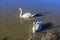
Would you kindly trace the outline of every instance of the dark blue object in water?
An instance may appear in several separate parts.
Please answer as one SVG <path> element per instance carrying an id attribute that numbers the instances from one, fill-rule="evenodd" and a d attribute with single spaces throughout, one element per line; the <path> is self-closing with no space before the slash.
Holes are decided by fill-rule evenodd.
<path id="1" fill-rule="evenodd" d="M 38 21 L 37 23 L 36 21 L 36 30 L 34 31 L 38 31 L 42 30 L 42 22 Z"/>
<path id="2" fill-rule="evenodd" d="M 42 16 L 42 14 L 36 14 L 32 17 L 37 17 Z"/>

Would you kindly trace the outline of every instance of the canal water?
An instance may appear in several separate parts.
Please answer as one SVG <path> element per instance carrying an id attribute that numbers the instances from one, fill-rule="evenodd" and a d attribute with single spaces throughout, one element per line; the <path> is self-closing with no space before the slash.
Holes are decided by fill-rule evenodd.
<path id="1" fill-rule="evenodd" d="M 34 21 L 43 21 L 43 24 L 45 29 L 41 31 L 43 31 L 52 30 L 50 29 L 58 30 L 59 33 L 60 31 L 60 0 L 0 0 L 0 40 L 1 40 L 6 37 L 9 39 L 7 40 L 27 40 L 27 39 L 29 35 L 29 29 L 31 29 Z M 32 14 L 39 13 L 43 14 L 41 17 L 29 20 L 22 20 L 22 21 L 21 23 L 19 16 L 18 18 L 19 14 L 19 10 L 17 9 L 22 8 L 23 12 L 23 14 L 27 12 L 30 12 Z M 40 35 L 41 32 L 38 32 L 37 35 L 38 36 L 40 37 L 41 33 Z M 49 27 L 49 28 L 48 29 L 48 27 Z"/>

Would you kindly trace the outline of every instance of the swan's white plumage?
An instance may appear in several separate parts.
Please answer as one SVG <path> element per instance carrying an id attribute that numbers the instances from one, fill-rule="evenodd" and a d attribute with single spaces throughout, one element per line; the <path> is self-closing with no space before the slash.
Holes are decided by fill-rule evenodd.
<path id="1" fill-rule="evenodd" d="M 33 14 L 33 15 L 30 13 L 29 12 L 25 13 L 22 15 L 22 10 L 23 9 L 19 8 L 20 13 L 20 17 L 23 18 L 30 18 L 34 17 L 41 16 L 40 14 Z"/>
<path id="2" fill-rule="evenodd" d="M 31 13 L 28 12 L 23 15 L 22 16 L 22 17 L 27 18 L 31 17 L 32 16 Z"/>
<path id="3" fill-rule="evenodd" d="M 23 14 L 22 16 L 22 10 L 23 9 L 19 8 L 20 13 L 20 17 L 24 18 L 28 18 L 32 17 L 32 14 L 28 12 Z"/>

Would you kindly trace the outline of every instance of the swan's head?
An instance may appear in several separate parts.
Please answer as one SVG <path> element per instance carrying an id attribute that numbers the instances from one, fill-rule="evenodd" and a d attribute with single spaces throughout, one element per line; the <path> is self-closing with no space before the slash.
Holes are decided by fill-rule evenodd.
<path id="1" fill-rule="evenodd" d="M 19 10 L 22 10 L 20 7 Z"/>

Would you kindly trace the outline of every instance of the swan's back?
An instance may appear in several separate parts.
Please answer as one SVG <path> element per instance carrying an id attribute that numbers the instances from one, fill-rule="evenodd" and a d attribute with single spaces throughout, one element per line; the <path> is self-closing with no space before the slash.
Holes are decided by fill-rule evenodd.
<path id="1" fill-rule="evenodd" d="M 28 12 L 22 15 L 24 16 L 21 17 L 31 17 L 32 16 L 31 13 Z"/>

